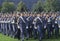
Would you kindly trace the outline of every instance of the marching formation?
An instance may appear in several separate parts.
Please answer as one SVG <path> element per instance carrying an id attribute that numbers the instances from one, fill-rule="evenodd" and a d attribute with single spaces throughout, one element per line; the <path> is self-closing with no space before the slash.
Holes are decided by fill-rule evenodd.
<path id="1" fill-rule="evenodd" d="M 55 35 L 56 39 L 59 35 L 60 21 L 60 14 L 56 13 L 58 12 L 52 12 L 54 13 L 48 12 L 50 13 L 45 13 L 35 14 L 31 13 L 27 14 L 29 13 L 25 13 L 11 14 L 0 14 L 0 33 L 2 33 L 2 34 L 10 36 L 16 38 L 21 39 L 21 41 L 24 41 L 24 39 L 28 40 L 28 39 L 33 37 L 34 39 L 38 39 L 39 41 L 43 41 L 41 40 L 45 38 L 45 35 L 48 39 L 52 36 Z"/>

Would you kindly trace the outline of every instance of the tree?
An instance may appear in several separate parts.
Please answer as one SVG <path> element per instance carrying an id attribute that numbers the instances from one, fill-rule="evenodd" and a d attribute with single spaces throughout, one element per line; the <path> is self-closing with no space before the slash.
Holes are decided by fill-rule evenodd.
<path id="1" fill-rule="evenodd" d="M 44 8 L 44 10 L 48 12 L 51 11 L 60 11 L 60 1 L 58 0 L 46 0 Z"/>
<path id="2" fill-rule="evenodd" d="M 2 5 L 2 12 L 10 12 L 8 13 L 15 11 L 15 6 L 13 2 L 4 2 Z"/>
<path id="3" fill-rule="evenodd" d="M 52 4 L 54 8 L 53 7 L 54 11 L 60 11 L 60 0 L 55 0 L 53 4 Z"/>
<path id="4" fill-rule="evenodd" d="M 35 12 L 42 12 L 43 10 L 43 2 L 40 0 L 35 4 L 34 4 L 32 9 L 34 13 Z"/>
<path id="5" fill-rule="evenodd" d="M 2 8 L 0 5 L 0 13 Z"/>
<path id="6" fill-rule="evenodd" d="M 17 11 L 22 12 L 23 12 L 27 11 L 27 8 L 25 4 L 21 1 L 22 2 L 19 2 L 17 7 Z"/>
<path id="7" fill-rule="evenodd" d="M 9 2 L 9 0 L 4 0 L 5 2 Z"/>

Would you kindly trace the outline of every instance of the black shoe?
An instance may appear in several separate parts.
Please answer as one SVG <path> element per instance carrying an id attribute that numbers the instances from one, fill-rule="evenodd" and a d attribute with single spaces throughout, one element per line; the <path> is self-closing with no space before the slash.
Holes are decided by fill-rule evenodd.
<path id="1" fill-rule="evenodd" d="M 38 40 L 41 41 L 43 40 Z"/>
<path id="2" fill-rule="evenodd" d="M 20 40 L 23 41 L 25 40 Z"/>
<path id="3" fill-rule="evenodd" d="M 28 38 L 25 39 L 28 40 Z"/>
<path id="4" fill-rule="evenodd" d="M 23 39 L 22 41 L 24 41 Z"/>
<path id="5" fill-rule="evenodd" d="M 40 37 L 39 41 L 42 41 L 42 38 Z"/>
<path id="6" fill-rule="evenodd" d="M 33 38 L 36 39 L 37 39 L 37 37 Z"/>

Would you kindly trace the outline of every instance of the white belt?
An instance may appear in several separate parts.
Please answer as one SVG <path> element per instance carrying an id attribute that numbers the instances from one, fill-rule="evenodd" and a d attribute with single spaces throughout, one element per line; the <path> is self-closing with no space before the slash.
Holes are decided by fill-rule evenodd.
<path id="1" fill-rule="evenodd" d="M 54 25 L 51 26 L 54 27 Z"/>
<path id="2" fill-rule="evenodd" d="M 43 27 L 46 28 L 46 25 Z"/>
<path id="3" fill-rule="evenodd" d="M 37 29 L 36 25 L 34 28 Z"/>
<path id="4" fill-rule="evenodd" d="M 57 21 L 54 22 L 57 23 Z"/>
<path id="5" fill-rule="evenodd" d="M 28 29 L 28 26 L 26 26 L 26 29 Z"/>
<path id="6" fill-rule="evenodd" d="M 59 27 L 60 29 L 60 24 Z"/>

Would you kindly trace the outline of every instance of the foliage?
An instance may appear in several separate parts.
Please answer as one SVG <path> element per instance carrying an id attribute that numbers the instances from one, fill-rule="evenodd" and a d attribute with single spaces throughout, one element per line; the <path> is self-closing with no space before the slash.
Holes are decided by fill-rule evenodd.
<path id="1" fill-rule="evenodd" d="M 23 12 L 27 11 L 27 8 L 25 4 L 21 1 L 22 2 L 19 2 L 17 7 L 17 11 Z"/>
<path id="2" fill-rule="evenodd" d="M 46 0 L 44 8 L 44 10 L 48 12 L 51 11 L 60 11 L 60 1 L 58 0 Z"/>
<path id="3" fill-rule="evenodd" d="M 15 6 L 13 2 L 4 2 L 2 5 L 2 12 L 11 12 L 15 11 Z"/>
<path id="4" fill-rule="evenodd" d="M 32 8 L 33 12 L 42 12 L 43 10 L 43 2 L 41 2 L 40 0 L 35 4 L 33 6 L 33 10 Z"/>

